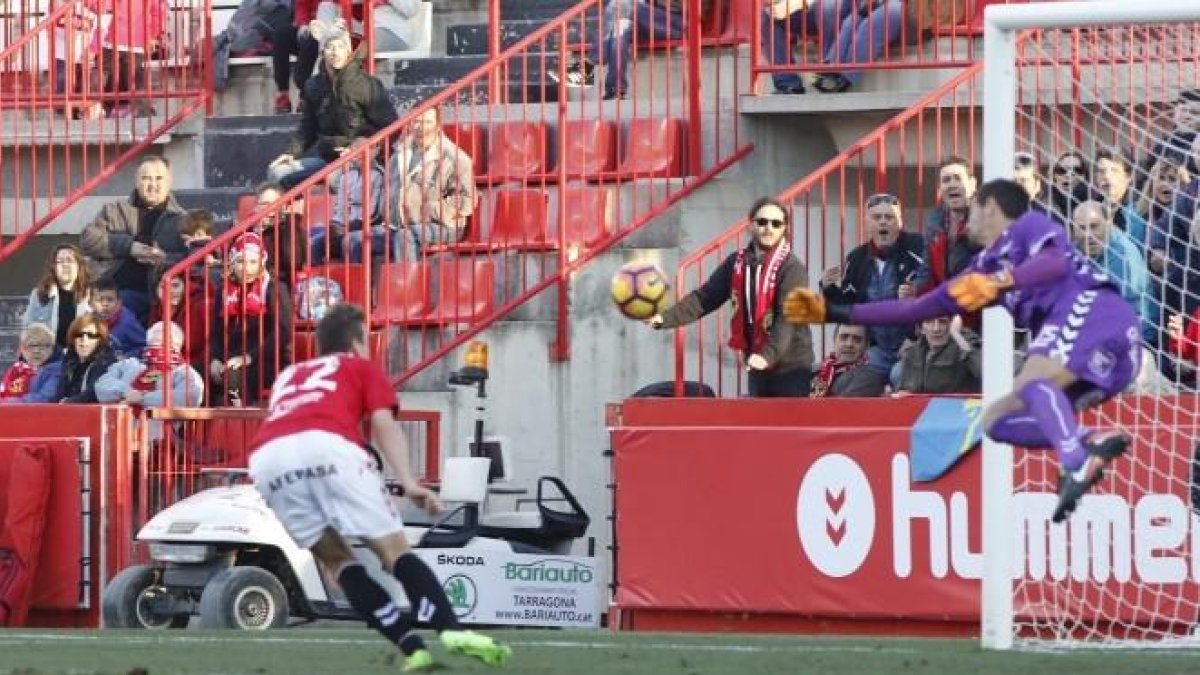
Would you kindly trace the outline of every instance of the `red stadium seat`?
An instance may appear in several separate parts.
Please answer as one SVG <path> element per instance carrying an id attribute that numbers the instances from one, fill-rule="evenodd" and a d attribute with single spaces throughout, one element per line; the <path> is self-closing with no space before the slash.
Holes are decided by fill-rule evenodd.
<path id="1" fill-rule="evenodd" d="M 435 263 L 434 282 L 436 286 L 437 302 L 431 314 L 425 320 L 414 323 L 439 325 L 474 322 L 489 314 L 494 307 L 495 281 L 495 267 L 490 259 L 467 256 L 440 256 Z"/>
<path id="2" fill-rule="evenodd" d="M 444 135 L 473 159 L 473 171 L 477 179 L 485 175 L 487 170 L 487 160 L 486 129 L 481 125 L 466 123 L 442 124 L 442 128 Z"/>
<path id="3" fill-rule="evenodd" d="M 566 214 L 566 231 L 569 245 L 593 246 L 612 233 L 612 193 L 609 189 L 601 187 L 569 187 L 564 190 L 558 213 Z M 558 218 L 550 222 L 552 242 L 557 242 Z"/>
<path id="4" fill-rule="evenodd" d="M 309 329 L 298 329 L 293 332 L 293 363 L 297 363 L 314 358 L 319 355 L 316 344 L 315 330 Z M 386 330 L 369 330 L 368 335 L 368 343 L 373 360 L 379 363 L 385 363 L 387 354 L 387 337 Z"/>
<path id="5" fill-rule="evenodd" d="M 382 323 L 403 323 L 413 319 L 424 318 L 429 314 L 431 308 L 430 285 L 430 265 L 423 261 L 411 262 L 388 263 L 381 268 L 377 301 L 377 310 L 373 318 Z"/>
<path id="6" fill-rule="evenodd" d="M 625 136 L 624 150 L 622 160 L 616 172 L 616 178 L 623 179 L 645 177 L 676 177 L 682 175 L 682 160 L 680 146 L 682 123 L 676 118 L 638 118 L 630 120 Z"/>
<path id="7" fill-rule="evenodd" d="M 548 197 L 542 189 L 511 189 L 496 191 L 491 231 L 485 245 L 506 249 L 529 250 L 546 249 L 548 222 Z"/>
<path id="8" fill-rule="evenodd" d="M 613 121 L 593 119 L 591 120 L 568 120 L 565 124 L 566 143 L 562 155 L 568 179 L 579 179 L 612 172 L 616 167 L 617 128 Z"/>
<path id="9" fill-rule="evenodd" d="M 547 128 L 543 122 L 499 122 L 490 129 L 488 171 L 483 182 L 494 183 L 524 181 L 532 177 L 544 174 L 550 169 L 547 163 Z"/>

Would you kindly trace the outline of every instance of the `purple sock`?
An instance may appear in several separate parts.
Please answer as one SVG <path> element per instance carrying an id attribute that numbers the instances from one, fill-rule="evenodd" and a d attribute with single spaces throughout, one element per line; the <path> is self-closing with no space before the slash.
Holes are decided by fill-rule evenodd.
<path id="1" fill-rule="evenodd" d="M 1079 426 L 1075 410 L 1063 391 L 1046 379 L 1037 379 L 1028 383 L 1017 393 L 1026 408 L 1026 413 L 1035 420 L 1045 439 L 1057 451 L 1061 466 L 1070 471 L 1076 470 L 1083 465 L 1087 455 L 1083 442 L 1084 432 Z"/>
<path id="2" fill-rule="evenodd" d="M 1052 445 L 1046 438 L 1036 420 L 1026 412 L 1006 414 L 995 420 L 987 431 L 988 436 L 997 441 L 1027 448 L 1048 448 Z"/>

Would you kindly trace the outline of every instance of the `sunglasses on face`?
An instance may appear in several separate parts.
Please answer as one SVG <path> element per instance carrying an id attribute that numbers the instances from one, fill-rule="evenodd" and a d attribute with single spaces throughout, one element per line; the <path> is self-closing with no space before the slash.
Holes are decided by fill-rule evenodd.
<path id="1" fill-rule="evenodd" d="M 780 219 L 773 219 L 762 217 L 754 218 L 755 225 L 760 228 L 765 228 L 769 227 L 773 229 L 783 229 L 786 224 L 784 220 Z"/>
<path id="2" fill-rule="evenodd" d="M 867 198 L 866 203 L 867 208 L 872 208 L 884 204 L 891 206 L 898 206 L 900 203 L 898 197 L 888 193 L 878 193 Z"/>
<path id="3" fill-rule="evenodd" d="M 98 332 L 92 331 L 81 331 L 76 337 L 76 339 L 85 338 L 91 340 L 98 340 L 100 336 Z"/>

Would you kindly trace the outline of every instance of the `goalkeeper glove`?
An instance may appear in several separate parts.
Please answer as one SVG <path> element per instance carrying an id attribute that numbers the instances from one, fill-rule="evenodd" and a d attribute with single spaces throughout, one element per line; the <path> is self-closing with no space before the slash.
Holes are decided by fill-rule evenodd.
<path id="1" fill-rule="evenodd" d="M 1001 293 L 1013 287 L 1013 282 L 1011 273 L 1005 270 L 990 274 L 970 273 L 962 275 L 951 282 L 948 287 L 948 291 L 952 299 L 964 310 L 974 312 L 982 309 L 994 302 Z"/>
<path id="2" fill-rule="evenodd" d="M 816 324 L 830 322 L 844 323 L 849 321 L 849 307 L 844 305 L 829 305 L 819 292 L 803 288 L 797 288 L 789 292 L 785 297 L 783 307 L 784 318 L 789 322 L 795 324 Z"/>

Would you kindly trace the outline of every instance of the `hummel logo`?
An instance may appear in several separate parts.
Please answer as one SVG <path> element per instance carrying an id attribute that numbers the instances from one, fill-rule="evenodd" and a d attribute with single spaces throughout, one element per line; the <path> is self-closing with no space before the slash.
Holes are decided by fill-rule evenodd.
<path id="1" fill-rule="evenodd" d="M 433 617 L 436 611 L 436 607 L 425 597 L 421 597 L 416 614 L 418 621 L 425 623 L 429 622 Z"/>

